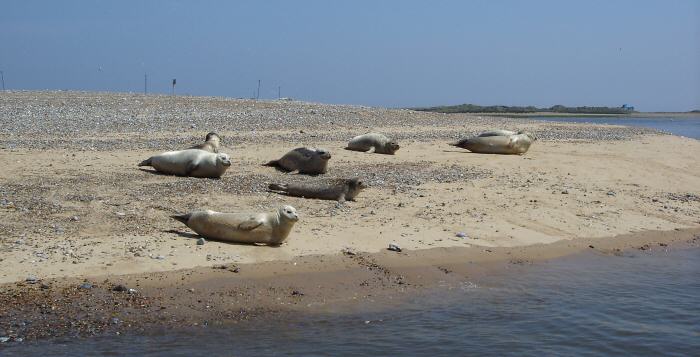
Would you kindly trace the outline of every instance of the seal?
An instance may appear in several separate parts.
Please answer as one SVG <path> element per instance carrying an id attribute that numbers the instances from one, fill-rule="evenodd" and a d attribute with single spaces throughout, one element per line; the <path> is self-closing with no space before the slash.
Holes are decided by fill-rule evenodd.
<path id="1" fill-rule="evenodd" d="M 480 136 L 476 136 L 462 139 L 454 143 L 450 143 L 450 145 L 466 149 L 475 153 L 498 154 L 514 154 L 521 155 L 527 152 L 531 144 L 536 140 L 535 136 L 526 132 L 520 134 L 508 135 Z"/>
<path id="2" fill-rule="evenodd" d="M 281 207 L 277 211 L 270 213 L 223 213 L 210 210 L 198 211 L 180 215 L 174 215 L 170 217 L 181 222 L 200 235 L 208 239 L 233 242 L 266 244 L 272 246 L 278 246 L 286 240 L 294 225 L 299 220 L 295 207 L 286 205 Z"/>
<path id="3" fill-rule="evenodd" d="M 500 136 L 507 136 L 514 135 L 522 133 L 523 132 L 517 132 L 508 130 L 504 130 L 498 129 L 500 130 L 492 130 L 483 132 L 478 134 L 477 136 L 479 137 Z"/>
<path id="4" fill-rule="evenodd" d="M 262 166 L 271 166 L 287 172 L 297 172 L 301 174 L 317 175 L 326 173 L 328 162 L 331 157 L 330 153 L 327 149 L 301 147 L 290 151 L 278 160 L 270 161 Z"/>
<path id="5" fill-rule="evenodd" d="M 172 151 L 153 156 L 139 163 L 138 166 L 151 166 L 157 171 L 162 173 L 180 176 L 187 176 L 205 178 L 219 178 L 232 165 L 229 156 L 224 153 L 212 153 L 198 149 L 187 149 L 179 151 Z"/>
<path id="6" fill-rule="evenodd" d="M 273 183 L 268 186 L 269 191 L 290 196 L 326 200 L 335 200 L 339 202 L 350 201 L 354 201 L 355 197 L 359 194 L 361 190 L 367 188 L 366 184 L 358 178 L 345 179 L 335 180 L 318 184 L 308 183 L 299 183 L 279 184 Z"/>
<path id="7" fill-rule="evenodd" d="M 347 150 L 368 152 L 372 152 L 382 154 L 394 155 L 396 151 L 400 148 L 399 144 L 395 141 L 390 139 L 384 135 L 379 133 L 369 133 L 361 135 L 355 137 L 350 140 L 346 148 Z"/>
<path id="8" fill-rule="evenodd" d="M 201 144 L 193 146 L 187 149 L 197 149 L 207 151 L 213 153 L 218 153 L 221 141 L 221 138 L 214 132 L 209 132 L 205 138 L 205 142 Z"/>

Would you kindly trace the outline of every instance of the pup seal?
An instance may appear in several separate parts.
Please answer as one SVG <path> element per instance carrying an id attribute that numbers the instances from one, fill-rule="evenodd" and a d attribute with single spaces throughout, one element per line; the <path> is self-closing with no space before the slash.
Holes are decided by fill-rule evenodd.
<path id="1" fill-rule="evenodd" d="M 369 133 L 361 135 L 355 137 L 350 140 L 346 148 L 348 150 L 368 152 L 372 152 L 382 154 L 394 155 L 396 151 L 400 148 L 399 144 L 395 141 L 390 139 L 384 135 L 379 133 Z"/>
<path id="2" fill-rule="evenodd" d="M 201 144 L 193 146 L 187 149 L 198 149 L 207 151 L 213 153 L 218 153 L 220 145 L 221 139 L 217 134 L 213 132 L 209 132 L 205 138 L 205 142 Z"/>
<path id="3" fill-rule="evenodd" d="M 188 149 L 179 151 L 172 151 L 153 156 L 139 163 L 138 166 L 151 166 L 157 171 L 163 173 L 180 176 L 187 176 L 205 178 L 219 178 L 232 165 L 229 156 L 223 153 L 212 153 L 197 149 Z"/>
<path id="4" fill-rule="evenodd" d="M 296 171 L 301 174 L 317 175 L 326 173 L 327 169 L 328 161 L 331 157 L 330 153 L 327 149 L 301 147 L 290 151 L 278 160 L 270 161 L 262 166 L 271 166 L 287 172 L 294 172 Z"/>
<path id="5" fill-rule="evenodd" d="M 298 220 L 298 216 L 294 207 L 288 206 L 282 206 L 277 211 L 270 213 L 222 213 L 209 210 L 203 211 L 196 211 L 186 214 L 170 216 L 172 218 L 178 220 L 203 237 L 215 240 L 245 243 L 259 243 L 274 246 L 280 245 L 288 236 L 293 226 Z"/>
<path id="6" fill-rule="evenodd" d="M 450 145 L 466 149 L 475 153 L 498 154 L 516 154 L 521 155 L 527 152 L 531 144 L 536 140 L 535 136 L 526 132 L 519 134 L 505 136 L 501 135 L 493 136 L 478 136 L 462 139 L 455 143 L 451 143 Z"/>
<path id="7" fill-rule="evenodd" d="M 335 200 L 339 202 L 350 201 L 354 201 L 354 198 L 364 189 L 368 186 L 358 178 L 335 180 L 318 184 L 306 183 L 299 183 L 279 184 L 273 183 L 269 185 L 269 191 L 290 196 L 326 200 Z"/>

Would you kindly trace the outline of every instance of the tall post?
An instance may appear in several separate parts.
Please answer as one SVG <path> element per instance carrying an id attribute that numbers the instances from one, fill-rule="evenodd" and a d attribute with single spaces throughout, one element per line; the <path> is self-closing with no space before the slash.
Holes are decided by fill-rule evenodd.
<path id="1" fill-rule="evenodd" d="M 2 71 L 0 71 L 0 77 L 2 81 L 2 90 L 5 91 L 4 73 L 3 71 Z"/>
<path id="2" fill-rule="evenodd" d="M 278 99 L 281 99 L 281 86 L 278 86 Z"/>
<path id="3" fill-rule="evenodd" d="M 144 77 L 144 93 L 146 96 L 147 92 L 147 75 L 145 72 Z"/>
<path id="4" fill-rule="evenodd" d="M 259 99 L 260 93 L 261 80 L 258 80 L 258 85 L 256 97 L 256 100 Z"/>
<path id="5" fill-rule="evenodd" d="M 173 97 L 175 95 L 175 91 L 176 79 L 173 79 L 172 82 L 172 93 Z"/>

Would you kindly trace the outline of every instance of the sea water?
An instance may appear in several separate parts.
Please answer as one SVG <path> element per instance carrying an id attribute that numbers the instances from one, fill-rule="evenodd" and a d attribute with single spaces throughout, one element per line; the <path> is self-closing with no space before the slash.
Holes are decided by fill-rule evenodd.
<path id="1" fill-rule="evenodd" d="M 700 140 L 700 114 L 696 116 L 680 117 L 532 117 L 531 119 L 550 121 L 603 124 L 620 125 L 642 127 L 655 129 L 667 132 L 676 135 L 683 136 Z"/>
<path id="2" fill-rule="evenodd" d="M 638 251 L 622 256 L 605 255 L 593 252 L 534 265 L 511 265 L 504 270 L 450 289 L 439 288 L 427 294 L 419 294 L 391 308 L 347 313 L 322 314 L 316 313 L 287 316 L 282 320 L 253 320 L 225 327 L 211 327 L 152 334 L 148 336 L 127 335 L 20 344 L 0 349 L 0 354 L 7 356 L 71 356 L 75 355 L 184 356 L 445 356 L 483 355 L 548 356 L 556 355 L 579 356 L 696 356 L 700 354 L 700 248 L 669 250 L 659 246 L 650 251 Z"/>

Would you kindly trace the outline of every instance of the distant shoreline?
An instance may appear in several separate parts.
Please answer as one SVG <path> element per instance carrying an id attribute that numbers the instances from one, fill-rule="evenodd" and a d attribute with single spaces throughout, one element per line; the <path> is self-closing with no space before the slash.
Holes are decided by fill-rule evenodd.
<path id="1" fill-rule="evenodd" d="M 692 112 L 638 112 L 627 114 L 593 114 L 571 113 L 562 113 L 540 112 L 535 113 L 448 113 L 451 114 L 465 114 L 483 116 L 489 116 L 515 118 L 557 117 L 589 117 L 594 118 L 613 117 L 622 119 L 629 118 L 693 118 L 700 117 L 700 113 Z"/>

